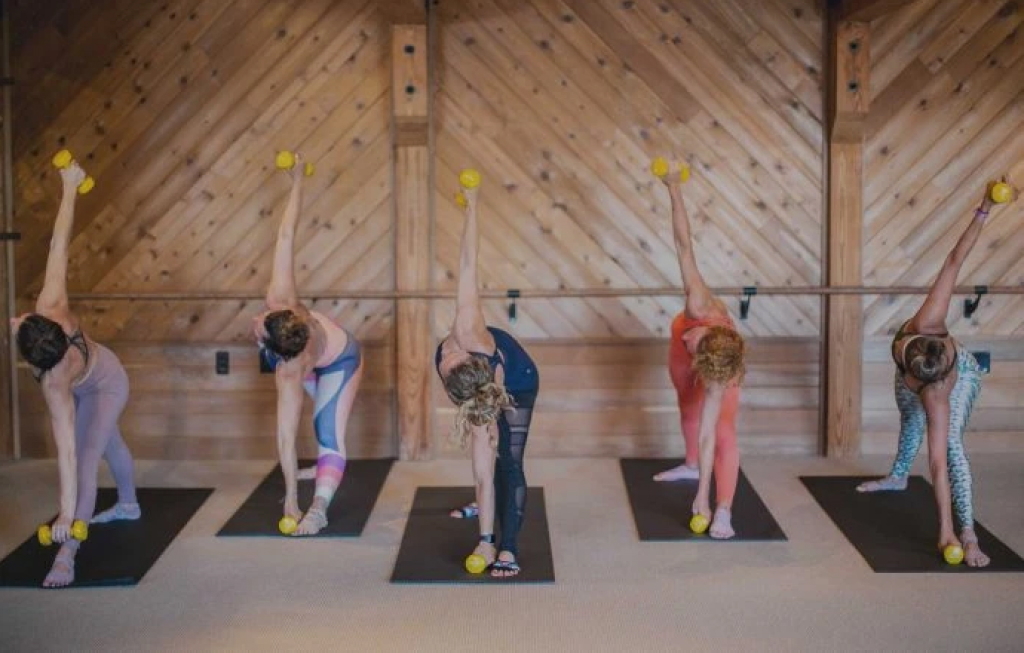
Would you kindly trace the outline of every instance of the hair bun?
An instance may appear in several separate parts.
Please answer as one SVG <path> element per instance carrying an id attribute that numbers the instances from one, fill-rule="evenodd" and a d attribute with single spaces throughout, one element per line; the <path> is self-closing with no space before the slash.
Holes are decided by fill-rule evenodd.
<path id="1" fill-rule="evenodd" d="M 925 354 L 930 357 L 937 357 L 942 355 L 945 351 L 944 343 L 936 339 L 929 339 L 926 341 Z"/>

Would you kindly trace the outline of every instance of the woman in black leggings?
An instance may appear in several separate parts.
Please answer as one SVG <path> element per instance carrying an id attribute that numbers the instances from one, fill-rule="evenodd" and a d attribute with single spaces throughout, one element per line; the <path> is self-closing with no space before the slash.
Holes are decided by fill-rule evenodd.
<path id="1" fill-rule="evenodd" d="M 480 540 L 474 552 L 486 560 L 494 577 L 510 577 L 519 574 L 517 541 L 525 509 L 527 488 L 523 467 L 523 458 L 533 410 L 539 387 L 539 378 L 535 364 L 521 345 L 507 332 L 486 325 L 479 301 L 477 282 L 478 233 L 476 212 L 477 194 L 475 188 L 466 190 L 466 221 L 462 240 L 456 317 L 450 333 L 438 346 L 435 362 L 447 393 L 458 408 L 455 433 L 457 443 L 464 448 L 471 439 L 477 503 L 455 511 L 456 515 L 468 517 L 479 514 Z M 495 508 L 501 529 L 501 542 L 497 549 L 493 530 Z"/>

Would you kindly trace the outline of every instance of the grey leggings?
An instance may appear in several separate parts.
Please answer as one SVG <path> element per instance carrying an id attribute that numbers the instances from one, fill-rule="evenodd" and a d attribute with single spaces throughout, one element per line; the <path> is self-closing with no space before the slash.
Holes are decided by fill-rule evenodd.
<path id="1" fill-rule="evenodd" d="M 94 514 L 97 492 L 99 461 L 105 459 L 116 482 L 119 503 L 136 503 L 132 457 L 119 431 L 118 420 L 127 402 L 129 387 L 127 374 L 115 354 L 103 346 L 92 343 L 91 355 L 95 358 L 92 370 L 84 381 L 73 389 L 75 408 L 75 428 L 77 471 L 77 501 L 74 518 L 88 522 Z"/>

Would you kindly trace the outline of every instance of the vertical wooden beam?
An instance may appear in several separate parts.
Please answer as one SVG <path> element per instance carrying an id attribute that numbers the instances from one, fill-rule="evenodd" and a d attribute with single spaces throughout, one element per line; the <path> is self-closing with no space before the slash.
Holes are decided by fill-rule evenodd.
<path id="1" fill-rule="evenodd" d="M 826 353 L 822 378 L 827 387 L 825 400 L 826 432 L 826 452 L 829 457 L 840 458 L 857 456 L 860 450 L 862 391 L 862 335 L 863 331 L 862 298 L 857 295 L 830 295 L 825 298 L 825 341 Z M 829 200 L 829 237 L 827 277 L 828 286 L 859 285 L 862 231 L 862 145 L 857 143 L 831 143 L 829 159 L 830 195 Z"/>
<path id="2" fill-rule="evenodd" d="M 842 16 L 845 20 L 863 22 L 868 22 L 920 0 L 845 0 L 842 4 Z"/>
<path id="3" fill-rule="evenodd" d="M 430 107 L 426 25 L 394 25 L 392 29 L 392 98 L 393 178 L 396 288 L 401 292 L 429 288 L 432 256 L 431 172 L 433 161 L 429 145 Z M 431 340 L 431 302 L 425 299 L 398 299 L 396 303 L 396 374 L 398 422 L 401 460 L 417 460 L 431 457 L 430 375 L 432 371 Z"/>
<path id="4" fill-rule="evenodd" d="M 830 142 L 862 143 L 865 123 L 870 104 L 869 83 L 870 73 L 869 28 L 867 23 L 841 21 L 835 26 L 831 54 L 833 82 L 832 86 Z"/>
<path id="5" fill-rule="evenodd" d="M 861 285 L 861 252 L 863 237 L 863 144 L 864 123 L 869 107 L 869 75 L 868 24 L 840 21 L 831 32 L 830 135 L 829 141 L 827 222 L 823 231 L 827 256 L 826 284 L 830 286 Z M 826 455 L 835 458 L 859 456 L 861 440 L 863 316 L 861 296 L 827 295 L 824 300 L 822 378 Z"/>
<path id="6" fill-rule="evenodd" d="M 392 30 L 392 97 L 395 146 L 428 146 L 428 136 L 430 95 L 428 86 L 427 47 L 426 25 L 393 25 Z"/>
<path id="7" fill-rule="evenodd" d="M 14 241 L 5 239 L 0 245 L 0 315 L 3 320 L 0 330 L 0 459 L 20 457 L 20 446 L 18 416 L 17 379 L 15 364 L 14 334 L 10 331 L 9 320 L 15 315 L 14 252 Z M 2 93 L 2 193 L 3 221 L 1 231 L 7 234 L 13 234 L 13 160 L 11 86 L 4 82 Z M 0 74 L 6 80 L 10 80 L 10 25 L 9 4 L 7 0 L 1 0 L 0 5 L 0 40 Z"/>

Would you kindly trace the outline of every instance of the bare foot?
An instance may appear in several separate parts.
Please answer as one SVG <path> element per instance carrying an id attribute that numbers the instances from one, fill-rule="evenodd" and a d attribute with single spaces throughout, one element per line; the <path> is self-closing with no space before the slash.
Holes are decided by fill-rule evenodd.
<path id="1" fill-rule="evenodd" d="M 498 556 L 497 560 L 492 567 L 491 575 L 495 578 L 509 578 L 520 574 L 520 568 L 516 560 L 516 556 L 508 551 L 501 551 Z"/>
<path id="2" fill-rule="evenodd" d="M 74 580 L 74 566 L 75 556 L 77 552 L 77 544 L 66 543 L 59 550 L 51 569 L 42 583 L 43 587 L 50 588 L 59 588 L 69 586 Z"/>
<path id="3" fill-rule="evenodd" d="M 141 516 L 141 509 L 138 503 L 117 503 L 111 508 L 94 515 L 90 521 L 91 524 L 99 524 L 122 520 L 138 520 Z"/>
<path id="4" fill-rule="evenodd" d="M 468 518 L 473 518 L 479 516 L 479 508 L 475 501 L 461 508 L 454 509 L 449 513 L 450 517 L 459 519 Z"/>
<path id="5" fill-rule="evenodd" d="M 964 546 L 964 555 L 965 561 L 969 567 L 981 568 L 990 565 L 990 558 L 985 554 L 980 549 L 976 535 L 972 529 L 964 529 L 961 536 Z"/>
<path id="6" fill-rule="evenodd" d="M 298 527 L 294 534 L 296 536 L 309 536 L 318 534 L 324 528 L 329 524 L 324 509 L 314 506 L 307 511 L 298 525 Z"/>
<path id="7" fill-rule="evenodd" d="M 697 480 L 699 477 L 699 466 L 689 466 L 684 463 L 676 467 L 661 472 L 653 476 L 653 480 L 659 482 L 665 482 L 681 480 Z"/>
<path id="8" fill-rule="evenodd" d="M 990 558 L 981 551 L 977 542 L 970 542 L 965 545 L 964 550 L 965 560 L 968 566 L 978 568 L 987 567 L 990 563 Z"/>
<path id="9" fill-rule="evenodd" d="M 718 507 L 715 512 L 713 521 L 710 526 L 709 533 L 712 538 L 717 539 L 729 539 L 735 536 L 735 532 L 731 524 L 731 513 L 730 509 L 723 507 Z"/>
<path id="10" fill-rule="evenodd" d="M 863 493 L 867 493 L 883 491 L 901 491 L 906 490 L 908 481 L 906 476 L 898 477 L 890 475 L 877 480 L 864 482 L 857 486 L 856 491 Z"/>

